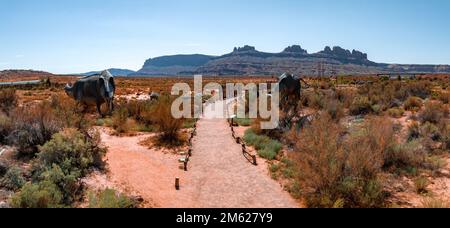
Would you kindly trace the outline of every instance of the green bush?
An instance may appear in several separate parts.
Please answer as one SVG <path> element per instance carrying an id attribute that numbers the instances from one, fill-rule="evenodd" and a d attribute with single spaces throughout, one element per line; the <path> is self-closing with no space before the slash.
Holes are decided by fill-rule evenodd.
<path id="1" fill-rule="evenodd" d="M 99 168 L 103 168 L 103 159 L 106 149 L 100 146 L 100 139 L 98 133 L 94 133 L 89 135 L 83 134 L 75 129 L 64 129 L 64 130 L 52 136 L 51 140 L 39 147 L 39 152 L 32 168 L 33 180 L 38 184 L 42 182 L 50 183 L 57 187 L 58 191 L 61 196 L 59 201 L 65 205 L 69 205 L 73 202 L 80 199 L 83 190 L 79 179 L 90 173 L 91 168 L 95 167 Z"/>
<path id="2" fill-rule="evenodd" d="M 255 134 L 253 130 L 252 129 L 248 129 L 245 133 L 244 138 L 244 140 L 248 145 L 253 146 L 257 149 L 258 153 L 258 155 L 264 158 L 269 160 L 273 160 L 278 154 L 282 147 L 281 143 L 275 140 L 273 140 L 267 136 L 259 135 Z"/>
<path id="3" fill-rule="evenodd" d="M 73 202 L 80 199 L 82 191 L 82 187 L 79 180 L 82 176 L 78 168 L 74 167 L 70 167 L 69 161 L 67 161 L 62 165 L 62 169 L 59 165 L 53 164 L 53 167 L 46 167 L 45 171 L 43 171 L 37 179 L 39 182 L 46 181 L 52 183 L 57 186 L 62 196 L 61 202 L 66 203 L 64 204 L 69 205 Z"/>
<path id="4" fill-rule="evenodd" d="M 111 189 L 107 189 L 97 194 L 95 194 L 91 193 L 89 197 L 89 207 L 92 208 L 136 208 L 137 206 L 137 202 L 136 202 L 125 195 L 123 194 L 117 193 L 115 190 Z"/>
<path id="5" fill-rule="evenodd" d="M 57 165 L 64 169 L 67 169 L 68 173 L 73 169 L 75 169 L 81 173 L 81 177 L 85 175 L 91 167 L 102 167 L 103 163 L 103 157 L 106 152 L 106 149 L 100 146 L 100 138 L 98 134 L 94 134 L 93 136 L 87 135 L 87 136 L 74 129 L 66 129 L 54 135 L 53 135 L 50 141 L 49 141 L 39 148 L 39 154 L 37 154 L 38 160 L 38 165 L 41 167 L 53 167 L 53 165 Z"/>
<path id="6" fill-rule="evenodd" d="M 23 173 L 21 169 L 17 167 L 10 167 L 4 176 L 0 181 L 0 185 L 8 189 L 15 191 L 21 188 L 26 182 L 25 178 L 23 177 Z"/>
<path id="7" fill-rule="evenodd" d="M 64 206 L 61 203 L 62 195 L 56 185 L 48 181 L 44 181 L 36 184 L 27 183 L 21 190 L 21 191 L 17 193 L 12 197 L 11 202 L 12 207 L 17 208 L 60 208 Z"/>
<path id="8" fill-rule="evenodd" d="M 249 118 L 235 118 L 234 117 L 233 122 L 239 125 L 240 126 L 251 126 L 252 122 L 253 121 Z"/>

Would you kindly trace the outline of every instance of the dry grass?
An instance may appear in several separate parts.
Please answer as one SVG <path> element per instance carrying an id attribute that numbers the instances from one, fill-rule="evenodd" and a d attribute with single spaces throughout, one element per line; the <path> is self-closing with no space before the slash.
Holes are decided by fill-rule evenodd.
<path id="1" fill-rule="evenodd" d="M 293 158 L 296 164 L 298 172 L 298 181 L 305 191 L 304 195 L 309 207 L 378 207 L 383 205 L 384 201 L 384 195 L 377 177 L 383 165 L 383 156 L 384 140 L 376 137 L 382 137 L 384 136 L 375 134 L 374 138 L 363 135 L 355 135 L 344 141 L 343 135 L 344 131 L 340 126 L 333 121 L 329 115 L 323 114 L 308 127 L 299 133 L 291 133 L 291 140 L 295 142 L 295 149 L 297 153 Z"/>
<path id="2" fill-rule="evenodd" d="M 18 99 L 17 94 L 16 96 L 16 91 L 12 89 L 2 89 L 4 90 L 0 90 L 0 111 L 3 111 L 4 113 L 8 113 L 17 105 Z"/>

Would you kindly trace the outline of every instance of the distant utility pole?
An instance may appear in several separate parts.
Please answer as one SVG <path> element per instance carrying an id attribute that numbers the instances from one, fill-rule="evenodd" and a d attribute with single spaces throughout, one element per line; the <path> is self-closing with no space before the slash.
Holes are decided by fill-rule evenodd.
<path id="1" fill-rule="evenodd" d="M 323 61 L 320 61 L 318 64 L 317 69 L 318 69 L 317 73 L 318 71 L 318 77 L 324 77 L 325 75 L 326 70 L 325 65 Z"/>

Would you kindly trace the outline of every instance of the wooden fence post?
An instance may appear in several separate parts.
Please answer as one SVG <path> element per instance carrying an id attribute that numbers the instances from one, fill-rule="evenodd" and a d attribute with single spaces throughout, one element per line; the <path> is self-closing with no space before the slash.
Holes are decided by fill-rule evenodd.
<path id="1" fill-rule="evenodd" d="M 253 163 L 256 167 L 257 165 L 257 159 L 256 155 L 252 155 Z"/>
<path id="2" fill-rule="evenodd" d="M 176 190 L 180 190 L 180 180 L 177 176 L 177 178 L 175 178 L 175 186 Z"/>

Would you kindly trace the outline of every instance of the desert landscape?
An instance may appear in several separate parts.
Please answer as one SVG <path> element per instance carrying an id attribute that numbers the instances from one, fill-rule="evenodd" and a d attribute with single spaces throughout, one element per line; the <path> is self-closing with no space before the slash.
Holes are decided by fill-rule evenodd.
<path id="1" fill-rule="evenodd" d="M 414 78 L 367 76 L 342 76 L 334 78 L 304 77 L 305 84 L 300 97 L 287 112 L 282 110 L 282 119 L 291 121 L 287 129 L 263 130 L 258 126 L 261 119 L 228 119 L 208 118 L 208 110 L 198 119 L 174 119 L 170 114 L 170 86 L 177 82 L 193 83 L 193 79 L 188 77 L 116 78 L 115 110 L 111 115 L 99 116 L 94 108 L 82 107 L 64 93 L 64 84 L 78 80 L 79 76 L 62 76 L 33 72 L 8 72 L 9 76 L 0 79 L 5 82 L 12 78 L 24 81 L 46 81 L 37 85 L 3 86 L 0 91 L 1 107 L 0 136 L 1 188 L 0 200 L 2 207 L 74 207 L 229 208 L 376 207 L 448 207 L 450 200 L 450 162 L 449 75 L 421 75 Z M 206 82 L 277 83 L 277 77 L 261 77 L 228 76 L 224 77 L 204 77 Z M 226 101 L 208 101 L 209 97 L 203 97 L 205 109 L 214 102 Z M 151 99 L 150 94 L 156 91 L 162 95 L 156 100 Z M 292 120 L 306 118 L 306 122 Z"/>
<path id="2" fill-rule="evenodd" d="M 0 1 L 0 208 L 11 209 L 48 208 L 89 210 L 94 208 L 143 209 L 146 224 L 248 224 L 263 225 L 281 222 L 304 223 L 302 217 L 312 219 L 307 213 L 298 213 L 299 209 L 322 208 L 332 209 L 365 208 L 450 208 L 450 29 L 450 2 L 445 0 L 309 1 L 304 0 L 224 1 L 122 0 L 32 1 Z M 128 218 L 127 225 L 138 220 Z M 332 214 L 343 222 L 343 216 Z"/>

